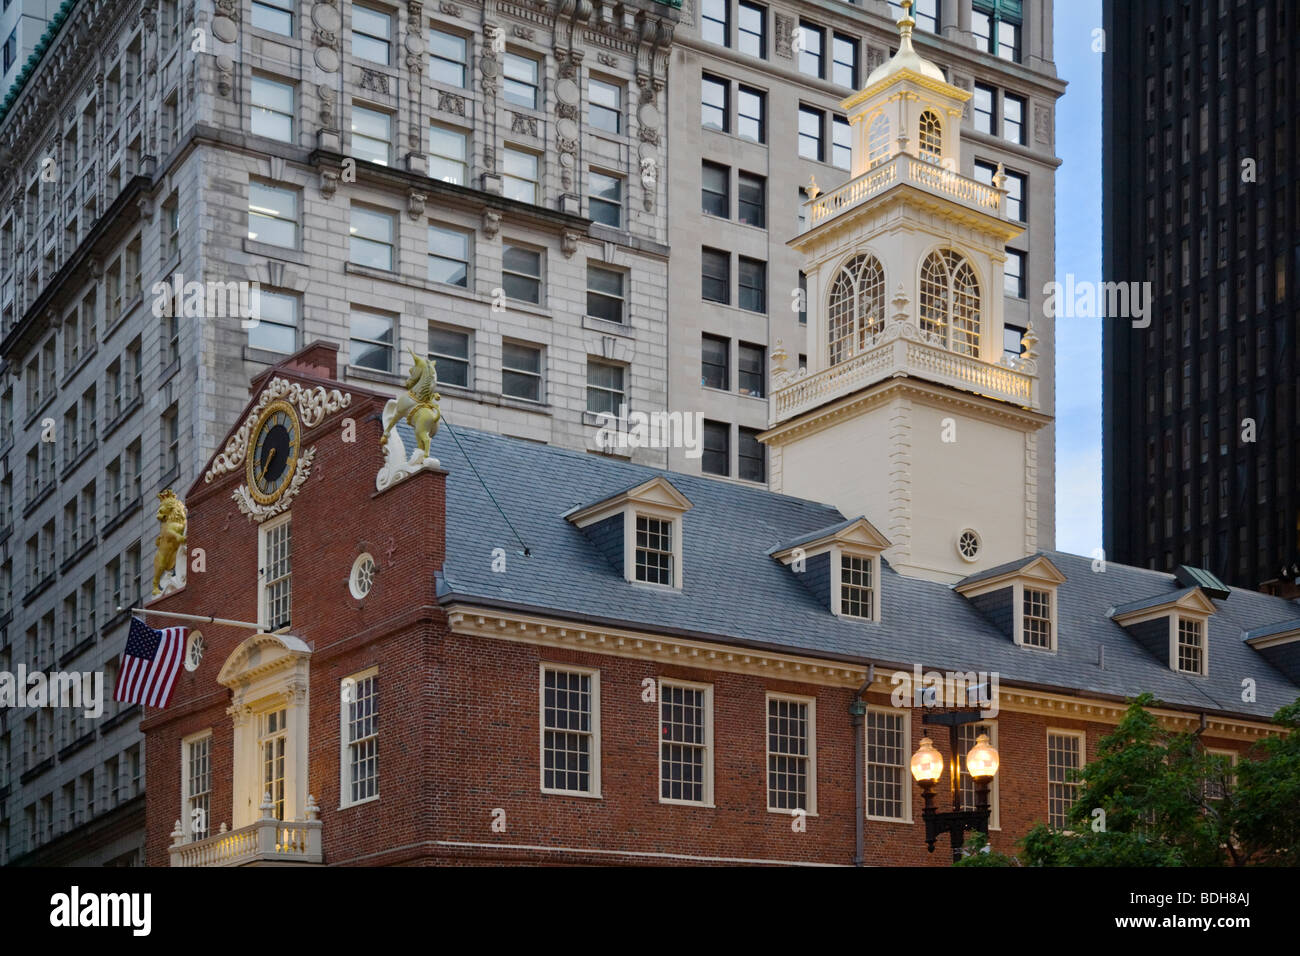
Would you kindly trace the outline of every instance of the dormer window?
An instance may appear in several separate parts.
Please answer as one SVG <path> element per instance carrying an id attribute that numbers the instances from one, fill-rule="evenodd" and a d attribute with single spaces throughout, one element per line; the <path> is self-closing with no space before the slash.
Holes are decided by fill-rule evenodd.
<path id="1" fill-rule="evenodd" d="M 683 585 L 682 550 L 682 517 L 693 505 L 665 477 L 657 477 L 596 503 L 573 509 L 564 516 L 579 529 L 629 583 L 680 590 Z"/>
<path id="2" fill-rule="evenodd" d="M 674 578 L 673 520 L 638 514 L 636 520 L 635 580 L 645 583 L 672 586 Z"/>
<path id="3" fill-rule="evenodd" d="M 840 616 L 854 617 L 869 620 L 874 620 L 874 557 L 841 553 Z"/>
<path id="4" fill-rule="evenodd" d="M 1205 661 L 1204 644 L 1205 621 L 1179 616 L 1177 626 L 1176 669 L 1180 671 L 1200 675 L 1205 674 L 1204 665 Z"/>
<path id="5" fill-rule="evenodd" d="M 820 603 L 836 616 L 876 622 L 881 620 L 881 552 L 891 545 L 865 518 L 860 517 L 806 535 L 773 549 L 770 554 L 789 568 Z"/>
<path id="6" fill-rule="evenodd" d="M 1054 652 L 1057 648 L 1057 589 L 1066 579 L 1047 557 L 1040 554 L 976 573 L 958 583 L 954 588 L 1017 645 L 1035 650 Z"/>
<path id="7" fill-rule="evenodd" d="M 1021 644 L 1050 650 L 1054 646 L 1052 619 L 1052 592 L 1024 585 L 1023 590 Z"/>

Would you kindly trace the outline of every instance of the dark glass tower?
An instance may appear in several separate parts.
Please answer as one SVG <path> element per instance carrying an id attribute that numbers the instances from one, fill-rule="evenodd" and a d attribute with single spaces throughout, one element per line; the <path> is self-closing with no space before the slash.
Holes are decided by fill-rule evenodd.
<path id="1" fill-rule="evenodd" d="M 1150 327 L 1136 328 L 1130 319 L 1109 317 L 1103 321 L 1104 541 L 1108 559 L 1166 570 L 1184 563 L 1204 567 L 1232 584 L 1295 594 L 1300 567 L 1297 539 L 1297 404 L 1297 344 L 1300 339 L 1300 174 L 1300 7 L 1291 0 L 1143 0 L 1132 2 L 1105 1 L 1106 50 L 1103 70 L 1104 278 L 1109 282 L 1151 282 Z"/>

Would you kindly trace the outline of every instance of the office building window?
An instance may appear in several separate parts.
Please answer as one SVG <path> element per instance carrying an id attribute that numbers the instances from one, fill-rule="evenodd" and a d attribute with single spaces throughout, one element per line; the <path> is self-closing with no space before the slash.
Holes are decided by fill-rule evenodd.
<path id="1" fill-rule="evenodd" d="M 973 109 L 974 128 L 978 131 L 992 135 L 995 133 L 996 122 L 995 115 L 996 89 L 977 83 L 974 84 Z"/>
<path id="2" fill-rule="evenodd" d="M 391 116 L 386 113 L 354 105 L 352 112 L 352 150 L 355 158 L 386 166 L 389 162 L 389 144 L 391 136 Z"/>
<path id="3" fill-rule="evenodd" d="M 700 23 L 701 38 L 707 42 L 723 46 L 729 46 L 729 14 L 730 0 L 703 0 L 700 9 L 701 16 Z"/>
<path id="4" fill-rule="evenodd" d="M 504 292 L 508 297 L 533 304 L 541 304 L 541 275 L 542 257 L 541 252 L 515 245 L 507 244 L 503 247 L 502 274 Z"/>
<path id="5" fill-rule="evenodd" d="M 393 271 L 395 247 L 395 220 L 392 214 L 354 204 L 351 209 L 349 258 L 352 263 L 386 271 Z"/>
<path id="6" fill-rule="evenodd" d="M 430 325 L 429 330 L 429 358 L 436 362 L 436 370 L 437 380 L 440 385 L 453 385 L 468 388 L 470 383 L 470 332 L 461 330 Z"/>
<path id="7" fill-rule="evenodd" d="M 538 170 L 539 160 L 538 155 L 506 147 L 504 153 L 503 195 L 507 198 L 530 204 L 536 204 L 538 200 Z"/>
<path id="8" fill-rule="evenodd" d="M 730 339 L 707 334 L 702 334 L 702 386 L 724 390 L 728 390 L 730 386 L 729 361 Z"/>
<path id="9" fill-rule="evenodd" d="M 1024 349 L 1022 341 L 1025 329 L 1011 325 L 1004 325 L 1003 336 L 1003 352 L 1004 358 L 1019 358 L 1023 353 Z"/>
<path id="10" fill-rule="evenodd" d="M 1025 275 L 1025 253 L 1008 249 L 1006 253 L 1007 257 L 1004 267 L 1004 290 L 1007 295 L 1022 299 L 1026 296 Z"/>
<path id="11" fill-rule="evenodd" d="M 767 479 L 766 468 L 766 446 L 757 439 L 761 430 L 739 427 L 738 470 L 740 479 L 761 483 L 765 483 Z"/>
<path id="12" fill-rule="evenodd" d="M 294 36 L 293 25 L 295 4 L 294 0 L 252 0 L 250 22 L 253 27 L 286 36 Z"/>
<path id="13" fill-rule="evenodd" d="M 819 26 L 802 20 L 800 24 L 801 49 L 798 56 L 799 71 L 812 77 L 824 78 L 824 31 Z"/>
<path id="14" fill-rule="evenodd" d="M 506 342 L 502 345 L 502 390 L 504 395 L 529 401 L 542 402 L 542 350 L 538 347 Z"/>
<path id="15" fill-rule="evenodd" d="M 537 60 L 511 52 L 506 52 L 504 56 L 503 71 L 503 98 L 507 103 L 533 110 L 539 109 L 539 84 L 540 66 Z"/>
<path id="16" fill-rule="evenodd" d="M 443 181 L 460 185 L 467 185 L 467 134 L 462 131 L 431 125 L 429 140 L 429 177 Z"/>
<path id="17" fill-rule="evenodd" d="M 429 35 L 431 78 L 436 83 L 461 88 L 466 86 L 468 58 L 468 43 L 464 37 L 430 28 Z"/>
<path id="18" fill-rule="evenodd" d="M 251 92 L 250 130 L 252 134 L 290 143 L 294 142 L 295 88 L 290 84 L 255 75 L 252 79 Z"/>
<path id="19" fill-rule="evenodd" d="M 607 321 L 618 323 L 624 322 L 625 295 L 625 273 L 588 263 L 587 272 L 587 315 Z"/>
<path id="20" fill-rule="evenodd" d="M 262 289 L 259 295 L 260 310 L 256 323 L 248 331 L 248 343 L 250 347 L 290 354 L 297 350 L 297 336 L 299 301 L 297 297 L 290 294 Z"/>
<path id="21" fill-rule="evenodd" d="M 273 186 L 253 181 L 249 181 L 248 223 L 247 236 L 250 240 L 288 248 L 296 248 L 298 235 L 297 209 L 298 192 L 293 189 Z"/>
<path id="22" fill-rule="evenodd" d="M 625 378 L 625 367 L 589 358 L 587 366 L 587 411 L 595 414 L 604 413 L 616 416 L 620 415 L 620 408 L 626 401 L 624 378 Z"/>
<path id="23" fill-rule="evenodd" d="M 470 233 L 457 229 L 431 224 L 428 228 L 428 278 L 432 281 L 468 288 L 468 268 L 470 257 Z"/>
<path id="24" fill-rule="evenodd" d="M 701 466 L 704 473 L 728 477 L 730 473 L 730 424 L 705 419 L 703 433 L 703 450 Z"/>
<path id="25" fill-rule="evenodd" d="M 387 372 L 394 371 L 395 320 L 393 316 L 353 308 L 351 315 L 349 365 Z"/>
<path id="26" fill-rule="evenodd" d="M 702 299 L 730 305 L 730 253 L 718 250 L 703 248 L 702 253 Z"/>
<path id="27" fill-rule="evenodd" d="M 837 33 L 833 37 L 832 51 L 833 57 L 833 70 L 832 81 L 841 86 L 856 90 L 858 86 L 858 45 L 856 39 Z"/>
<path id="28" fill-rule="evenodd" d="M 852 136 L 850 124 L 846 118 L 838 116 L 832 116 L 832 164 L 838 168 L 846 170 L 851 169 L 851 148 Z"/>
<path id="29" fill-rule="evenodd" d="M 588 82 L 589 110 L 589 123 L 593 128 L 616 134 L 621 133 L 621 117 L 622 87 L 608 82 L 590 78 Z"/>
<path id="30" fill-rule="evenodd" d="M 767 12 L 766 7 L 743 0 L 738 5 L 737 39 L 739 52 L 765 60 L 767 55 L 766 38 L 766 18 Z"/>
<path id="31" fill-rule="evenodd" d="M 736 135 L 760 143 L 765 143 L 765 96 L 763 92 L 739 85 L 737 91 L 737 112 Z"/>
<path id="32" fill-rule="evenodd" d="M 729 85 L 726 81 L 706 75 L 701 78 L 701 97 L 702 123 L 704 127 L 724 132 L 729 132 L 728 92 Z"/>
<path id="33" fill-rule="evenodd" d="M 742 223 L 765 229 L 766 178 L 755 174 L 742 171 L 738 173 L 738 220 Z M 728 172 L 723 166 L 724 174 Z M 724 194 L 723 202 L 727 202 Z"/>
<path id="34" fill-rule="evenodd" d="M 760 398 L 765 397 L 765 372 L 766 366 L 765 347 L 741 342 L 738 347 L 738 389 L 741 394 Z"/>
<path id="35" fill-rule="evenodd" d="M 740 308 L 755 312 L 766 313 L 767 307 L 766 262 L 741 256 L 738 259 L 738 304 Z"/>
<path id="36" fill-rule="evenodd" d="M 1027 177 L 1023 174 L 1003 170 L 1006 176 L 1005 187 L 1007 192 L 1006 199 L 1006 213 L 1009 218 L 1016 221 L 1027 222 L 1024 198 L 1026 194 L 1026 185 Z"/>
<path id="37" fill-rule="evenodd" d="M 800 156 L 811 160 L 824 161 L 823 130 L 823 115 L 821 111 L 813 108 L 801 106 L 799 110 L 798 123 L 798 151 Z"/>
<path id="38" fill-rule="evenodd" d="M 593 221 L 618 228 L 622 227 L 622 191 L 623 179 L 590 169 L 588 186 L 589 194 L 589 216 Z"/>
<path id="39" fill-rule="evenodd" d="M 1003 94 L 1003 137 L 1010 142 L 1025 145 L 1025 99 L 1009 94 Z"/>
<path id="40" fill-rule="evenodd" d="M 374 62 L 386 65 L 390 64 L 390 44 L 392 28 L 392 19 L 390 15 L 355 3 L 352 7 L 352 51 L 354 56 Z"/>
<path id="41" fill-rule="evenodd" d="M 731 168 L 704 160 L 702 166 L 702 211 L 723 218 L 730 218 L 729 180 Z"/>

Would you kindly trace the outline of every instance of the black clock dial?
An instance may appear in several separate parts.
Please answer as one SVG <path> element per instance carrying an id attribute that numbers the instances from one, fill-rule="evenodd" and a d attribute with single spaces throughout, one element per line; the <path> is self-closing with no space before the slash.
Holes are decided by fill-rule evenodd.
<path id="1" fill-rule="evenodd" d="M 278 422 L 265 430 L 259 445 L 257 463 L 259 483 L 264 491 L 273 487 L 286 469 L 289 461 L 292 439 L 288 428 L 283 424 Z"/>

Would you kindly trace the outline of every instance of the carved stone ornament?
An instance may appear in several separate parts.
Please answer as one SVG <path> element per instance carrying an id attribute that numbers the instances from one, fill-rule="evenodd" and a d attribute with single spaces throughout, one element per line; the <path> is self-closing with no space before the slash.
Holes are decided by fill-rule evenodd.
<path id="1" fill-rule="evenodd" d="M 389 91 L 388 76 L 382 72 L 365 68 L 360 68 L 359 88 L 367 89 L 387 95 Z"/>
<path id="2" fill-rule="evenodd" d="M 775 17 L 775 47 L 777 55 L 786 58 L 792 58 L 792 49 L 791 40 L 794 22 L 792 17 L 777 11 Z"/>
<path id="3" fill-rule="evenodd" d="M 243 514 L 259 522 L 264 521 L 288 509 L 299 491 L 309 476 L 316 451 L 316 446 L 310 446 L 297 462 L 294 474 L 289 486 L 272 504 L 263 505 L 254 500 L 247 486 L 241 483 L 232 493 L 232 497 Z"/>
<path id="4" fill-rule="evenodd" d="M 501 220 L 501 212 L 491 209 L 485 209 L 483 214 L 482 227 L 484 234 L 489 238 L 494 238 L 499 233 Z"/>
<path id="5" fill-rule="evenodd" d="M 457 4 L 445 1 L 439 4 L 440 12 L 449 16 L 458 18 L 462 16 L 462 10 Z"/>
<path id="6" fill-rule="evenodd" d="M 323 167 L 320 172 L 321 176 L 320 187 L 320 192 L 323 198 L 328 199 L 332 199 L 336 192 L 339 179 L 338 171 L 327 167 Z"/>
<path id="7" fill-rule="evenodd" d="M 510 112 L 511 122 L 511 132 L 530 136 L 534 138 L 538 136 L 538 123 L 536 118 L 518 113 Z"/>
<path id="8" fill-rule="evenodd" d="M 348 407 L 352 401 L 352 396 L 337 389 L 326 390 L 323 386 L 308 388 L 275 376 L 264 389 L 241 426 L 229 439 L 223 451 L 216 456 L 211 467 L 205 474 L 205 483 L 209 483 L 215 478 L 242 467 L 248 452 L 248 441 L 261 413 L 271 402 L 282 399 L 296 406 L 304 428 L 309 429 L 318 425 L 328 416 Z"/>
<path id="9" fill-rule="evenodd" d="M 411 190 L 408 194 L 408 200 L 407 213 L 413 220 L 417 220 L 424 215 L 426 198 L 425 194 L 419 191 Z"/>
<path id="10" fill-rule="evenodd" d="M 565 231 L 562 237 L 562 250 L 566 258 L 571 258 L 576 252 L 578 248 L 580 238 L 578 234 L 570 231 Z"/>

